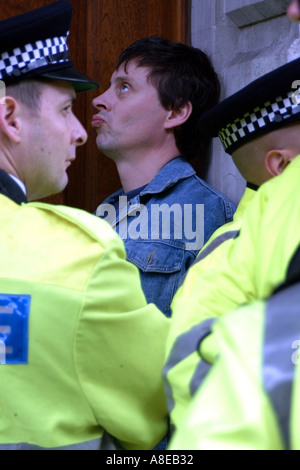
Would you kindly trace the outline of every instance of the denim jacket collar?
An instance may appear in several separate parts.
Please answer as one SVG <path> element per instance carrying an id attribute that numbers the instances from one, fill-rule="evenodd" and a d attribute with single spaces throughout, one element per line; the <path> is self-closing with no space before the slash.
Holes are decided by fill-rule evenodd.
<path id="1" fill-rule="evenodd" d="M 178 182 L 178 181 L 183 180 L 195 174 L 195 172 L 191 165 L 188 163 L 184 157 L 179 156 L 173 159 L 166 164 L 147 186 L 141 191 L 140 196 L 143 196 L 147 194 L 156 194 L 164 191 Z"/>
<path id="2" fill-rule="evenodd" d="M 145 188 L 141 192 L 139 195 L 139 198 L 148 194 L 157 194 L 162 192 L 176 184 L 178 181 L 186 179 L 196 173 L 192 166 L 190 165 L 184 157 L 180 156 L 175 158 L 168 162 Z M 104 202 L 107 203 L 113 203 L 113 201 L 118 200 L 118 196 L 124 195 L 123 189 L 121 189 L 109 196 Z"/>

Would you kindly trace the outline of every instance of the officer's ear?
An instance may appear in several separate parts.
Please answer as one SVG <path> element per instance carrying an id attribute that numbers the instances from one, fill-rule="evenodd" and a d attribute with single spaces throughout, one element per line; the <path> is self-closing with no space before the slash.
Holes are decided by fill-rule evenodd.
<path id="1" fill-rule="evenodd" d="M 271 176 L 276 176 L 281 174 L 289 163 L 293 160 L 294 157 L 288 149 L 282 149 L 278 150 L 271 150 L 266 154 L 265 159 L 265 167 Z"/>
<path id="2" fill-rule="evenodd" d="M 166 129 L 170 129 L 181 125 L 188 120 L 192 112 L 192 103 L 189 101 L 183 105 L 178 109 L 174 109 L 169 112 L 165 122 L 165 127 Z"/>
<path id="3" fill-rule="evenodd" d="M 20 140 L 20 118 L 19 114 L 20 112 L 20 108 L 17 102 L 14 98 L 9 96 L 6 96 L 0 99 L 0 128 L 2 132 L 6 135 L 8 139 L 17 144 Z"/>

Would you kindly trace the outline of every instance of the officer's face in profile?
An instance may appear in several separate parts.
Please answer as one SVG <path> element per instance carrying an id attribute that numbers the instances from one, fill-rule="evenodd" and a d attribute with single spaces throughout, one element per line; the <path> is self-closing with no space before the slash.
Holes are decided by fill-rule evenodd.
<path id="1" fill-rule="evenodd" d="M 22 153 L 28 157 L 22 160 L 21 169 L 21 176 L 26 185 L 29 200 L 39 199 L 62 191 L 66 186 L 68 182 L 67 170 L 76 157 L 76 148 L 86 142 L 87 138 L 86 131 L 73 113 L 72 107 L 75 99 L 75 92 L 71 84 L 61 81 L 54 81 L 43 86 L 40 98 L 39 112 L 35 115 L 25 106 L 20 106 L 20 118 L 22 125 Z"/>
<path id="2" fill-rule="evenodd" d="M 292 1 L 287 11 L 287 16 L 293 21 L 300 21 L 300 0 L 295 0 L 293 1 Z"/>

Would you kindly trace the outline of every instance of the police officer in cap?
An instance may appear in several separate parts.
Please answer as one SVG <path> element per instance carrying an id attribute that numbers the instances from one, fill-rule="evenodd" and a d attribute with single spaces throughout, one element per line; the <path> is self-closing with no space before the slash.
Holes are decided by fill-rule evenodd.
<path id="1" fill-rule="evenodd" d="M 212 318 L 222 316 L 241 304 L 270 295 L 274 287 L 284 280 L 287 257 L 275 259 L 281 263 L 277 271 L 273 267 L 274 253 L 270 251 L 270 259 L 262 252 L 258 258 L 261 237 L 254 232 L 258 225 L 264 204 L 252 211 L 252 221 L 248 229 L 244 228 L 244 217 L 266 184 L 274 180 L 287 171 L 293 175 L 299 159 L 295 158 L 300 152 L 300 108 L 299 91 L 296 85 L 300 70 L 300 59 L 297 59 L 265 75 L 223 101 L 203 116 L 203 131 L 214 137 L 218 136 L 222 143 L 226 152 L 231 155 L 236 165 L 248 183 L 233 222 L 221 227 L 199 254 L 197 262 L 191 267 L 182 285 L 175 296 L 172 305 L 173 314 L 170 334 L 167 343 L 168 358 L 164 370 L 167 395 L 173 423 L 178 428 L 200 380 L 197 370 L 199 363 L 198 345 L 200 336 L 207 336 L 205 346 L 205 360 L 213 363 L 216 352 L 215 345 L 208 334 L 210 330 Z M 278 215 L 276 207 L 274 215 L 280 228 L 283 220 L 281 211 Z M 233 257 L 235 245 L 241 246 L 241 240 L 244 240 L 240 254 Z M 261 266 L 264 276 L 257 282 L 259 271 L 256 262 Z M 289 240 L 287 254 L 291 254 L 295 246 Z M 273 244 L 269 243 L 266 248 L 266 254 Z M 183 319 L 182 313 L 183 307 L 186 313 Z M 268 229 L 265 233 L 272 237 Z M 275 234 L 274 222 L 272 226 Z"/>
<path id="2" fill-rule="evenodd" d="M 249 230 L 262 236 L 258 238 L 259 250 L 249 244 L 249 258 L 255 259 L 257 268 L 266 263 L 265 275 L 260 279 L 262 290 L 269 292 L 269 297 L 247 303 L 214 323 L 212 327 L 207 329 L 207 340 L 213 337 L 213 342 L 217 345 L 218 359 L 208 375 L 208 369 L 201 360 L 198 367 L 198 390 L 170 447 L 176 449 L 300 450 L 299 431 L 299 354 L 300 256 L 299 237 L 300 163 L 298 155 L 279 177 L 263 185 L 249 209 L 242 224 L 241 239 Z M 293 0 L 286 13 L 292 21 L 300 21 L 300 0 Z M 299 68 L 295 68 L 292 85 L 299 85 Z M 299 88 L 292 95 L 294 105 L 299 104 Z M 201 358 L 205 353 L 205 342 L 198 343 Z M 271 253 L 273 266 L 264 258 L 267 252 Z M 242 246 L 238 239 L 234 247 Z M 271 277 L 272 269 L 278 273 Z"/>
<path id="3" fill-rule="evenodd" d="M 0 22 L 0 74 L 2 95 L 0 105 L 0 198 L 1 236 L 0 346 L 1 414 L 0 449 L 100 449 L 104 448 L 145 449 L 154 447 L 167 431 L 167 414 L 161 378 L 165 341 L 168 329 L 168 321 L 155 306 L 147 304 L 141 288 L 137 268 L 127 262 L 123 243 L 107 223 L 80 210 L 34 202 L 28 202 L 62 191 L 68 182 L 66 170 L 76 157 L 76 147 L 86 142 L 86 132 L 73 113 L 72 108 L 76 93 L 93 89 L 99 84 L 74 69 L 69 57 L 67 38 L 71 19 L 72 7 L 70 1 L 60 0 L 49 5 Z"/>

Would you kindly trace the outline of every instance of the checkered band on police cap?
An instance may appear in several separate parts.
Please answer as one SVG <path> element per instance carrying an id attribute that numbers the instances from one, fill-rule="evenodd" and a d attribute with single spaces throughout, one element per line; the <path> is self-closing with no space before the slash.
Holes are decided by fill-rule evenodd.
<path id="1" fill-rule="evenodd" d="M 62 64 L 69 60 L 69 52 L 67 44 L 68 32 L 66 36 L 56 37 L 37 41 L 32 44 L 25 44 L 24 46 L 17 48 L 10 52 L 1 53 L 0 58 L 0 79 L 4 80 L 8 77 L 13 76 L 17 77 L 38 68 L 52 64 Z"/>
<path id="2" fill-rule="evenodd" d="M 226 152 L 230 155 L 246 143 L 267 133 L 277 130 L 282 127 L 290 125 L 300 120 L 300 57 L 299 57 L 256 79 L 203 114 L 199 120 L 200 133 L 208 137 L 219 137 Z"/>
<path id="3" fill-rule="evenodd" d="M 284 96 L 279 96 L 272 102 L 268 101 L 261 107 L 255 107 L 253 110 L 246 113 L 241 117 L 236 119 L 231 123 L 219 130 L 218 136 L 226 152 L 231 153 L 232 148 L 243 145 L 243 141 L 255 136 L 264 131 L 264 128 L 270 128 L 270 126 L 278 124 L 279 125 L 297 114 L 300 114 L 300 105 L 295 97 L 295 92 L 291 90 Z"/>

